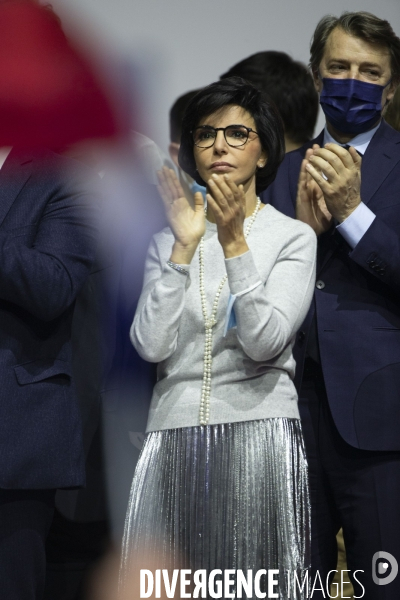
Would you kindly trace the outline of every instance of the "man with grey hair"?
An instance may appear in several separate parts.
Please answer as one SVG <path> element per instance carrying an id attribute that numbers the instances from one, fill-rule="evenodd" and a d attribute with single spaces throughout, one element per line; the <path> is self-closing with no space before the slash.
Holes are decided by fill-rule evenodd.
<path id="1" fill-rule="evenodd" d="M 384 122 L 382 115 L 400 80 L 400 40 L 387 22 L 365 11 L 325 17 L 317 25 L 311 47 L 311 70 L 326 118 L 326 127 L 316 139 L 286 156 L 275 181 L 264 193 L 262 199 L 289 215 L 308 223 L 318 235 L 318 272 L 313 305 L 296 339 L 297 381 L 309 463 L 312 510 L 312 565 L 315 578 L 317 569 L 322 582 L 312 596 L 326 598 L 325 583 L 336 567 L 336 532 L 343 527 L 349 569 L 356 596 L 371 600 L 394 600 L 400 598 L 400 576 L 396 579 L 400 554 L 400 271 L 400 134 Z"/>

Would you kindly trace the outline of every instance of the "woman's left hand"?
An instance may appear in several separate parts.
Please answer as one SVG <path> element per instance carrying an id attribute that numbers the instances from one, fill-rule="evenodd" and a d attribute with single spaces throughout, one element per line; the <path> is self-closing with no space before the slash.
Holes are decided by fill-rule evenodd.
<path id="1" fill-rule="evenodd" d="M 218 231 L 218 238 L 227 259 L 245 253 L 249 249 L 245 240 L 243 224 L 246 216 L 246 202 L 243 185 L 238 186 L 230 179 L 229 175 L 219 175 L 215 174 L 206 182 L 211 193 L 207 193 L 207 201 L 213 211 Z"/>

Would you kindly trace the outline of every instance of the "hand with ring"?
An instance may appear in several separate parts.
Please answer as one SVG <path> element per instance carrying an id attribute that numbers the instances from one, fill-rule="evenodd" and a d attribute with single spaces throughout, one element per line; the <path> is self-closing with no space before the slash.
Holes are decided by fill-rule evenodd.
<path id="1" fill-rule="evenodd" d="M 348 150 L 334 143 L 329 143 L 323 148 L 313 150 L 305 167 L 310 175 L 321 189 L 329 213 L 340 223 L 344 221 L 357 207 L 361 201 L 360 193 L 361 183 L 361 168 L 362 158 L 352 146 Z"/>

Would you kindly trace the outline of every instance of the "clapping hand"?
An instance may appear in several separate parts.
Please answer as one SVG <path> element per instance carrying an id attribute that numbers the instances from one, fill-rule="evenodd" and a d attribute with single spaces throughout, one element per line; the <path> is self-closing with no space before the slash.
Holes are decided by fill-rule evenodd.
<path id="1" fill-rule="evenodd" d="M 299 177 L 296 204 L 296 218 L 306 223 L 312 227 L 318 236 L 330 228 L 332 221 L 332 216 L 327 207 L 324 197 L 323 191 L 310 171 L 308 167 L 311 156 L 319 149 L 319 145 L 314 145 L 312 149 L 308 149 L 302 162 Z M 323 179 L 322 174 L 319 178 Z M 315 167 L 312 172 L 316 171 Z"/>
<path id="2" fill-rule="evenodd" d="M 175 239 L 171 260 L 174 262 L 182 264 L 190 264 L 199 242 L 205 231 L 205 225 L 204 202 L 201 192 L 197 192 L 194 196 L 194 205 L 192 206 L 186 198 L 181 185 L 174 171 L 165 167 L 158 174 L 159 184 L 157 187 L 164 204 L 167 218 Z"/>
<path id="3" fill-rule="evenodd" d="M 246 200 L 243 185 L 238 186 L 227 174 L 221 175 L 214 174 L 207 183 L 210 193 L 207 194 L 207 201 L 213 212 L 217 226 L 218 232 L 218 239 L 224 251 L 225 258 L 228 258 L 242 254 L 248 250 L 244 235 L 243 223 L 246 216 Z"/>
<path id="4" fill-rule="evenodd" d="M 322 191 L 326 206 L 330 214 L 341 224 L 357 207 L 361 201 L 360 193 L 361 181 L 361 168 L 362 158 L 353 147 L 346 149 L 334 143 L 329 143 L 323 148 L 316 148 L 309 157 L 306 167 L 307 171 Z"/>

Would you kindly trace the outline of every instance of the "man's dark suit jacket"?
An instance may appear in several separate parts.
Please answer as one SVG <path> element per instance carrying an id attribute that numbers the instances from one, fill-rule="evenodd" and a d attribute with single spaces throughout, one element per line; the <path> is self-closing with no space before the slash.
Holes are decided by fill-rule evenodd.
<path id="1" fill-rule="evenodd" d="M 315 312 L 321 363 L 330 407 L 337 429 L 346 442 L 355 447 L 368 450 L 400 450 L 400 135 L 383 121 L 372 139 L 362 160 L 361 199 L 377 216 L 353 251 L 334 228 L 319 238 L 317 284 L 313 303 L 306 321 L 298 334 L 295 349 L 297 365 L 296 381 L 301 382 L 305 353 Z M 302 148 L 286 155 L 275 181 L 263 194 L 261 199 L 294 218 L 298 175 L 306 149 L 316 143 L 322 145 L 323 133 Z"/>
<path id="2" fill-rule="evenodd" d="M 79 164 L 47 151 L 12 150 L 0 172 L 0 483 L 0 489 L 37 489 L 78 486 L 84 484 L 84 461 L 82 449 L 80 420 L 71 373 L 71 323 L 74 300 L 89 272 L 94 252 L 94 228 L 90 218 L 89 196 L 83 187 L 84 172 Z"/>

